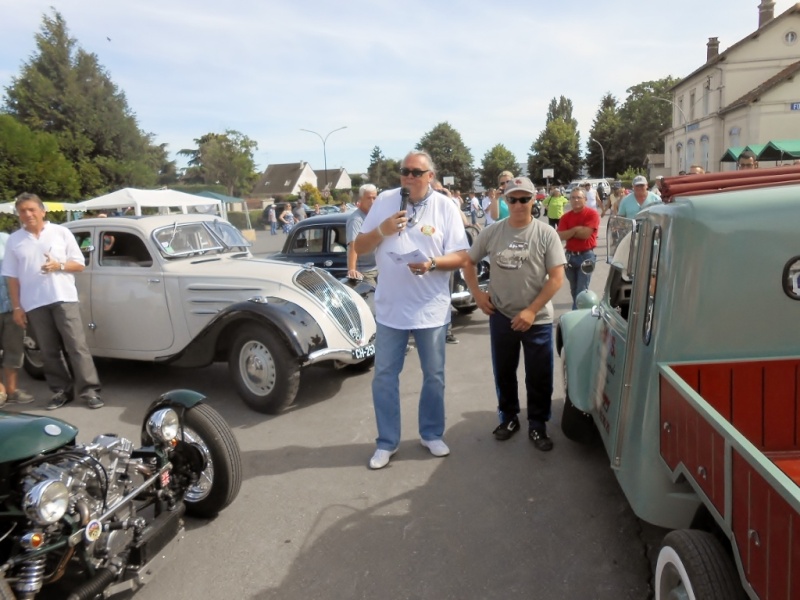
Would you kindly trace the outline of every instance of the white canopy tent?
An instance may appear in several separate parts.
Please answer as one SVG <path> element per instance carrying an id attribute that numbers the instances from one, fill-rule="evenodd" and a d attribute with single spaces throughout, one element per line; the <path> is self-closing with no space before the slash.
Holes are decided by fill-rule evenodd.
<path id="1" fill-rule="evenodd" d="M 185 214 L 192 212 L 207 214 L 215 213 L 227 219 L 226 205 L 218 200 L 167 189 L 149 190 L 130 188 L 126 188 L 95 198 L 74 204 L 74 210 L 112 210 L 132 208 L 135 215 L 140 216 L 143 208 L 157 208 L 160 213 L 168 213 L 172 210 L 176 209 Z"/>

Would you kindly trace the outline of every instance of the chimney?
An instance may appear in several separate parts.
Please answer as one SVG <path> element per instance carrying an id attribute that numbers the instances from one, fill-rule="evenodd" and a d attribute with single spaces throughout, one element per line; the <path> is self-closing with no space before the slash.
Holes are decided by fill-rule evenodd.
<path id="1" fill-rule="evenodd" d="M 717 57 L 719 53 L 719 41 L 717 37 L 710 37 L 707 43 L 707 62 Z"/>
<path id="2" fill-rule="evenodd" d="M 774 18 L 774 12 L 775 2 L 771 0 L 761 0 L 759 7 L 759 29 L 765 25 Z"/>

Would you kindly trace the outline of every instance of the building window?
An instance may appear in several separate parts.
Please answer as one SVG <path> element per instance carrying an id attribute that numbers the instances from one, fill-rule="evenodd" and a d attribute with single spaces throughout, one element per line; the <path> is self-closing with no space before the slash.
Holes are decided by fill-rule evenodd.
<path id="1" fill-rule="evenodd" d="M 735 127 L 730 130 L 729 135 L 729 147 L 740 147 L 740 136 L 741 128 Z"/>
<path id="2" fill-rule="evenodd" d="M 683 161 L 683 146 L 681 142 L 676 145 L 676 156 L 677 158 L 676 163 L 678 170 L 678 172 L 686 170 Z"/>
<path id="3" fill-rule="evenodd" d="M 700 141 L 700 163 L 703 168 L 707 173 L 709 170 L 709 137 L 704 135 Z"/>
<path id="4" fill-rule="evenodd" d="M 694 122 L 695 118 L 695 98 L 696 94 L 694 89 L 690 92 L 689 103 L 690 103 L 689 110 L 689 120 Z"/>
<path id="5" fill-rule="evenodd" d="M 683 110 L 684 104 L 684 99 L 682 95 L 678 100 L 678 102 L 679 120 L 682 116 L 685 122 L 685 114 Z M 684 121 L 684 125 L 686 124 Z"/>
<path id="6" fill-rule="evenodd" d="M 687 142 L 686 157 L 686 164 L 687 168 L 695 164 L 695 142 L 692 138 Z"/>
<path id="7" fill-rule="evenodd" d="M 711 93 L 710 86 L 710 79 L 703 91 L 703 117 L 708 116 L 710 109 L 710 97 Z"/>
<path id="8" fill-rule="evenodd" d="M 785 34 L 784 39 L 784 40 L 787 45 L 792 45 L 796 42 L 798 37 L 796 32 L 792 31 L 790 31 Z"/>

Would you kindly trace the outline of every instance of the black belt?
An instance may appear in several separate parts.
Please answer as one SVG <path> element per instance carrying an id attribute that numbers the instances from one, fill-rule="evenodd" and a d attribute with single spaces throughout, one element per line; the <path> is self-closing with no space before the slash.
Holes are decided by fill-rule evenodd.
<path id="1" fill-rule="evenodd" d="M 578 256 L 589 253 L 594 251 L 594 248 L 588 250 L 579 252 L 568 251 L 564 251 L 567 256 Z"/>

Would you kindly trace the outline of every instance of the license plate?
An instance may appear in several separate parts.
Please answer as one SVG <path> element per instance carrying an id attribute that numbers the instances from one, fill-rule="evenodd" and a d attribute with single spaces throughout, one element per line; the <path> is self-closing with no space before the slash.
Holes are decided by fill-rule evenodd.
<path id="1" fill-rule="evenodd" d="M 353 349 L 352 352 L 352 356 L 354 359 L 361 360 L 374 356 L 375 352 L 375 348 L 374 344 L 370 344 L 365 346 Z"/>

